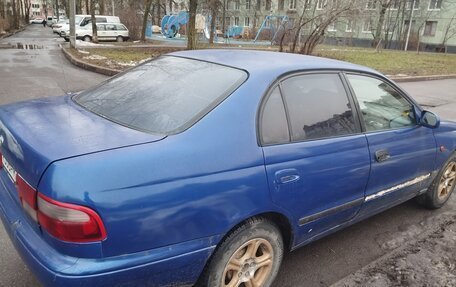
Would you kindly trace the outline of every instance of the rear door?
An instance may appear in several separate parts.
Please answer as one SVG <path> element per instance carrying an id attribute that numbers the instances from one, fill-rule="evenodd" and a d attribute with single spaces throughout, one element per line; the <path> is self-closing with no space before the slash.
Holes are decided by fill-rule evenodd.
<path id="1" fill-rule="evenodd" d="M 118 34 L 117 29 L 115 24 L 105 24 L 106 31 L 106 35 L 105 40 L 114 40 L 116 39 Z"/>
<path id="2" fill-rule="evenodd" d="M 299 243 L 353 218 L 359 210 L 364 201 L 364 193 L 370 169 L 369 155 L 366 137 L 361 133 L 355 110 L 339 74 L 329 72 L 327 73 L 301 74 L 286 78 L 277 85 L 266 98 L 262 107 L 259 120 L 261 143 L 263 147 L 266 170 L 273 202 L 291 213 L 298 230 L 295 243 Z"/>
<path id="3" fill-rule="evenodd" d="M 372 213 L 412 197 L 429 184 L 434 167 L 437 148 L 432 129 L 418 125 L 416 113 L 419 111 L 414 105 L 398 88 L 378 77 L 360 74 L 347 74 L 346 76 L 354 94 L 361 113 L 361 123 L 366 133 L 370 151 L 371 172 L 366 192 L 366 203 L 362 213 Z"/>

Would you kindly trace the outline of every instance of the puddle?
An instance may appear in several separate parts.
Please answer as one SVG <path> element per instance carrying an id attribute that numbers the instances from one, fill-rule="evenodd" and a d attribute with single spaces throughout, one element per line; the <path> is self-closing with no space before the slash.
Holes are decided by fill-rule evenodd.
<path id="1" fill-rule="evenodd" d="M 14 49 L 27 50 L 44 49 L 44 46 L 42 45 L 30 44 L 17 43 L 13 44 L 7 43 L 9 44 L 0 44 L 0 49 Z"/>

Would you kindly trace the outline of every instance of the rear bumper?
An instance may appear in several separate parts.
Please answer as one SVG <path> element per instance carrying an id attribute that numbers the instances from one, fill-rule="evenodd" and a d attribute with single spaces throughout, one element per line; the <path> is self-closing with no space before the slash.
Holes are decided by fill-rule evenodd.
<path id="1" fill-rule="evenodd" d="M 33 229 L 22 211 L 7 189 L 8 183 L 5 179 L 5 173 L 0 170 L 0 216 L 14 246 L 33 273 L 46 286 L 177 286 L 190 286 L 195 283 L 205 264 L 215 247 L 214 242 L 219 240 L 218 236 L 203 239 L 195 240 L 142 252 L 113 257 L 94 259 L 78 258 L 65 255 L 58 252 L 43 240 L 42 236 Z"/>

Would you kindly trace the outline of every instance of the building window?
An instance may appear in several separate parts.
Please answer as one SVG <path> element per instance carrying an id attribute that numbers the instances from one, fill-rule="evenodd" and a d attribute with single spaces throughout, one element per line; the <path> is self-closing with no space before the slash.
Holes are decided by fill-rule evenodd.
<path id="1" fill-rule="evenodd" d="M 400 5 L 400 1 L 398 0 L 393 0 L 393 1 L 390 5 L 389 9 L 392 10 L 398 10 L 398 9 Z"/>
<path id="2" fill-rule="evenodd" d="M 326 0 L 318 0 L 317 3 L 317 10 L 322 10 L 326 5 Z"/>
<path id="3" fill-rule="evenodd" d="M 245 27 L 249 27 L 250 25 L 250 21 L 249 17 L 245 17 L 244 20 L 244 25 Z"/>
<path id="4" fill-rule="evenodd" d="M 414 6 L 413 10 L 414 8 L 414 10 L 418 10 L 420 5 L 420 0 L 415 0 L 415 2 L 412 0 L 408 0 L 406 3 L 406 9 L 409 10 L 410 10 L 412 5 L 413 5 L 413 1 L 415 3 Z"/>
<path id="5" fill-rule="evenodd" d="M 305 0 L 304 4 L 305 6 L 305 10 L 310 10 L 311 8 L 311 6 L 312 0 Z"/>
<path id="6" fill-rule="evenodd" d="M 437 25 L 438 22 L 436 21 L 426 21 L 425 26 L 425 27 L 423 35 L 426 36 L 435 36 Z"/>
<path id="7" fill-rule="evenodd" d="M 292 10 L 296 10 L 297 0 L 290 0 L 289 5 L 289 9 Z"/>
<path id="8" fill-rule="evenodd" d="M 429 8 L 427 9 L 432 10 L 440 10 L 442 5 L 442 0 L 430 0 Z"/>
<path id="9" fill-rule="evenodd" d="M 348 19 L 346 25 L 346 32 L 352 32 L 353 30 L 353 24 L 352 20 Z"/>
<path id="10" fill-rule="evenodd" d="M 246 9 L 248 9 L 248 11 L 251 7 L 251 0 L 246 0 Z"/>
<path id="11" fill-rule="evenodd" d="M 335 21 L 333 22 L 329 25 L 327 30 L 330 32 L 334 32 L 337 31 L 336 28 L 336 23 Z"/>
<path id="12" fill-rule="evenodd" d="M 266 0 L 265 7 L 265 9 L 269 11 L 270 9 L 271 11 L 271 0 Z"/>
<path id="13" fill-rule="evenodd" d="M 40 5 L 38 4 L 32 4 L 32 8 L 34 8 L 39 9 L 40 7 Z"/>
<path id="14" fill-rule="evenodd" d="M 256 10 L 259 11 L 261 10 L 261 0 L 256 0 Z"/>
<path id="15" fill-rule="evenodd" d="M 363 23 L 363 30 L 362 28 L 363 33 L 370 33 L 372 30 L 372 23 L 371 19 L 366 19 Z"/>
<path id="16" fill-rule="evenodd" d="M 234 24 L 235 26 L 239 26 L 239 17 L 235 17 L 234 20 Z"/>
<path id="17" fill-rule="evenodd" d="M 375 10 L 376 8 L 376 0 L 368 0 L 366 4 L 366 9 L 369 10 Z"/>
<path id="18" fill-rule="evenodd" d="M 231 20 L 230 22 L 231 18 L 230 17 L 226 17 L 225 20 L 225 24 L 226 26 L 230 26 L 231 24 Z"/>
<path id="19" fill-rule="evenodd" d="M 235 1 L 234 4 L 234 10 L 240 10 L 240 2 L 239 1 Z"/>

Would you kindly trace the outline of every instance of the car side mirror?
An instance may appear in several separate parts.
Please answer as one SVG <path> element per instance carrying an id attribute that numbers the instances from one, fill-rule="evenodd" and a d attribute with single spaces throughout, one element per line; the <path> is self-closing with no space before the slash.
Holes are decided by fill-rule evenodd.
<path id="1" fill-rule="evenodd" d="M 423 126 L 431 128 L 435 128 L 439 127 L 440 123 L 440 120 L 438 116 L 433 113 L 429 111 L 423 111 L 421 114 L 420 120 L 420 124 Z"/>

